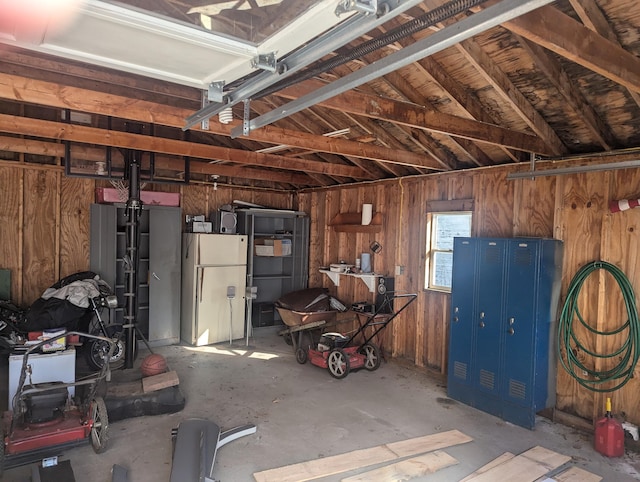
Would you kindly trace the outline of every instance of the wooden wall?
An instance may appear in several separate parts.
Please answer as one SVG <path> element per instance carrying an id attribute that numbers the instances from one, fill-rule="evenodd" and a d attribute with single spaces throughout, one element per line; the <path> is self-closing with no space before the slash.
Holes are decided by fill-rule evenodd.
<path id="1" fill-rule="evenodd" d="M 512 237 L 517 236 L 554 237 L 564 241 L 563 289 L 561 299 L 563 304 L 568 285 L 579 268 L 592 260 L 604 260 L 615 264 L 623 270 L 636 290 L 640 289 L 640 237 L 640 209 L 611 214 L 608 209 L 608 200 L 640 197 L 640 170 L 610 171 L 511 181 L 505 176 L 516 169 L 511 166 L 444 174 L 300 193 L 300 209 L 311 213 L 311 237 L 310 286 L 325 286 L 345 303 L 363 300 L 374 301 L 374 296 L 359 279 L 343 277 L 338 289 L 318 268 L 343 259 L 352 263 L 360 253 L 367 252 L 370 242 L 375 239 L 383 245 L 383 252 L 373 255 L 373 266 L 376 273 L 393 276 L 397 265 L 405 267 L 404 274 L 395 277 L 396 289 L 419 293 L 418 300 L 404 313 L 397 317 L 385 335 L 385 349 L 404 361 L 446 375 L 450 294 L 424 290 L 424 277 L 427 201 L 471 198 L 475 200 L 473 231 L 474 236 Z M 558 365 L 557 409 L 591 421 L 603 413 L 605 396 L 613 396 L 614 411 L 625 414 L 632 423 L 640 424 L 640 414 L 636 409 L 640 401 L 640 382 L 635 378 L 615 394 L 595 394 L 582 387 Z M 601 330 L 610 329 L 626 321 L 626 313 L 616 284 L 608 274 L 601 272 L 588 279 L 580 298 L 583 316 Z M 383 212 L 384 225 L 381 233 L 336 233 L 328 224 L 338 212 L 359 212 L 363 203 L 373 203 L 375 212 Z M 600 349 L 616 343 L 576 330 L 586 346 Z"/>
<path id="2" fill-rule="evenodd" d="M 534 236 L 559 238 L 565 242 L 562 303 L 568 285 L 579 268 L 592 260 L 604 260 L 618 265 L 626 274 L 635 288 L 640 287 L 640 208 L 613 214 L 608 211 L 608 200 L 640 197 L 640 170 L 627 170 L 510 181 L 505 176 L 516 168 L 512 166 L 443 174 L 292 194 L 206 186 L 153 185 L 151 189 L 180 192 L 183 214 L 208 213 L 221 205 L 237 199 L 279 208 L 300 209 L 309 213 L 311 219 L 310 286 L 325 286 L 346 303 L 374 299 L 363 282 L 353 278 L 343 278 L 338 289 L 317 269 L 342 259 L 352 263 L 375 240 L 384 246 L 381 253 L 372 255 L 374 272 L 394 276 L 396 266 L 404 266 L 404 273 L 396 278 L 396 289 L 419 293 L 418 300 L 404 313 L 396 319 L 385 333 L 385 350 L 401 360 L 442 374 L 446 374 L 450 295 L 445 293 L 423 290 L 425 253 L 426 201 L 473 198 L 475 202 L 473 233 L 478 236 Z M 12 300 L 25 307 L 60 277 L 88 268 L 89 250 L 89 206 L 94 200 L 96 181 L 65 177 L 59 168 L 23 165 L 16 167 L 3 163 L 0 167 L 0 267 L 12 270 Z M 601 273 L 589 279 L 584 288 L 580 303 L 583 315 L 602 330 L 618 325 L 626 316 L 617 287 L 609 275 Z M 557 388 L 557 408 L 591 421 L 603 412 L 605 394 L 594 394 L 579 385 L 559 366 Z M 337 233 L 328 224 L 338 212 L 359 212 L 363 203 L 373 203 L 374 211 L 383 213 L 383 227 L 380 233 Z M 632 423 L 640 424 L 640 416 L 636 409 L 640 401 L 640 387 L 637 376 L 613 395 L 614 411 L 625 414 Z M 588 346 L 600 349 L 607 343 L 598 337 L 578 332 Z"/>
<path id="3" fill-rule="evenodd" d="M 90 229 L 90 206 L 95 200 L 95 187 L 112 187 L 107 182 L 81 178 L 70 178 L 65 176 L 60 168 L 23 164 L 16 167 L 3 163 L 0 167 L 0 268 L 11 269 L 11 300 L 22 307 L 28 306 L 41 295 L 44 290 L 59 279 L 72 273 L 89 269 Z M 293 194 L 261 190 L 234 189 L 220 184 L 216 190 L 211 186 L 195 185 L 183 186 L 175 184 L 153 184 L 144 189 L 180 193 L 183 215 L 207 214 L 234 200 L 241 200 L 275 208 L 292 209 Z"/>

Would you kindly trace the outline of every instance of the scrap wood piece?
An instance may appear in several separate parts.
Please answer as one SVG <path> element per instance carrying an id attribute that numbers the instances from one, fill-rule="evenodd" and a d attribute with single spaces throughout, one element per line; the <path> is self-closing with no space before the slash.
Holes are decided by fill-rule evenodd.
<path id="1" fill-rule="evenodd" d="M 393 464 L 343 479 L 341 482 L 398 482 L 410 480 L 413 478 L 423 476 L 458 463 L 457 460 L 445 452 L 441 451 L 435 451 L 421 456 L 409 459 Z"/>
<path id="2" fill-rule="evenodd" d="M 491 461 L 475 471 L 463 479 L 460 480 L 460 482 L 467 482 L 477 475 L 481 474 L 509 460 L 515 457 L 515 455 L 509 452 L 506 452 Z"/>
<path id="3" fill-rule="evenodd" d="M 559 467 L 571 460 L 571 457 L 553 451 L 540 446 L 537 446 L 519 455 L 527 458 L 542 465 L 547 467 L 549 471 Z"/>
<path id="4" fill-rule="evenodd" d="M 602 480 L 602 477 L 599 476 L 581 468 L 575 466 L 565 470 L 549 479 L 545 480 L 551 480 L 555 482 L 598 482 Z"/>
<path id="5" fill-rule="evenodd" d="M 172 370 L 172 371 L 167 372 L 156 375 L 145 377 L 142 380 L 143 392 L 146 393 L 166 388 L 173 386 L 179 385 L 179 381 L 178 376 L 176 371 Z"/>
<path id="6" fill-rule="evenodd" d="M 328 476 L 398 459 L 398 458 L 413 456 L 472 441 L 472 438 L 457 430 L 449 431 L 382 445 L 366 449 L 362 449 L 342 454 L 331 456 L 254 473 L 254 477 L 257 482 L 300 482 Z"/>
<path id="7" fill-rule="evenodd" d="M 537 446 L 490 469 L 482 473 L 467 479 L 467 482 L 492 482 L 498 480 L 508 480 L 511 482 L 533 482 L 548 472 L 557 468 L 569 461 L 571 458 L 553 451 Z"/>

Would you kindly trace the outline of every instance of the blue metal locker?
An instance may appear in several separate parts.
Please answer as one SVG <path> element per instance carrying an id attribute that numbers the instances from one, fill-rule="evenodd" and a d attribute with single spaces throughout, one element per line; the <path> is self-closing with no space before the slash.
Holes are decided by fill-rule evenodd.
<path id="1" fill-rule="evenodd" d="M 453 383 L 453 390 L 449 390 L 449 396 L 527 428 L 534 428 L 536 412 L 555 405 L 555 337 L 561 278 L 562 242 L 557 240 L 534 238 L 456 238 L 454 245 L 452 292 L 452 313 L 448 383 Z M 464 359 L 470 377 L 461 397 L 455 365 Z M 465 298 L 472 307 L 470 317 L 465 306 Z M 457 260 L 459 247 L 461 260 Z"/>
<path id="2" fill-rule="evenodd" d="M 507 240 L 503 239 L 488 239 L 478 238 L 477 262 L 478 266 L 476 280 L 483 280 L 479 283 L 476 282 L 477 303 L 473 324 L 476 334 L 474 347 L 473 382 L 476 392 L 476 402 L 475 406 L 484 411 L 501 416 L 499 400 L 500 392 L 500 364 L 501 358 L 500 327 L 503 316 L 503 305 L 498 301 L 503 298 Z"/>
<path id="3" fill-rule="evenodd" d="M 448 372 L 448 392 L 449 396 L 465 403 L 473 405 L 473 395 L 474 391 L 471 387 L 471 361 L 473 341 L 472 336 L 473 332 L 471 324 L 474 310 L 474 291 L 476 247 L 477 243 L 473 238 L 454 238 L 454 251 L 452 283 L 451 311 Z"/>
<path id="4" fill-rule="evenodd" d="M 532 404 L 533 394 L 534 366 L 531 355 L 534 351 L 534 334 L 536 329 L 535 316 L 535 302 L 537 294 L 540 242 L 528 240 L 518 240 L 511 243 L 509 251 L 509 268 L 506 274 L 507 284 L 505 303 L 505 323 L 503 327 L 504 349 L 504 381 L 501 394 L 505 401 L 516 405 L 505 410 L 503 415 L 521 425 L 532 427 L 535 414 L 528 410 L 521 410 L 521 406 L 527 407 Z"/>

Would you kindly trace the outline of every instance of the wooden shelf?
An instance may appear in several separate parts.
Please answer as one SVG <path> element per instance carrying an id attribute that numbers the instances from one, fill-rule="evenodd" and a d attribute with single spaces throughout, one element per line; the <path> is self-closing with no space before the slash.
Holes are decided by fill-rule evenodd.
<path id="1" fill-rule="evenodd" d="M 344 273 L 329 271 L 331 270 L 320 269 L 319 271 L 327 275 L 336 286 L 340 286 L 340 276 L 348 276 L 358 278 L 362 280 L 366 285 L 370 292 L 375 292 L 377 280 L 381 275 L 373 273 Z"/>
<path id="2" fill-rule="evenodd" d="M 362 217 L 361 213 L 339 213 L 331 220 L 330 225 L 336 232 L 367 232 L 371 233 L 380 232 L 382 229 L 382 213 L 377 212 L 373 215 L 371 223 L 368 225 L 362 225 L 361 222 Z"/>

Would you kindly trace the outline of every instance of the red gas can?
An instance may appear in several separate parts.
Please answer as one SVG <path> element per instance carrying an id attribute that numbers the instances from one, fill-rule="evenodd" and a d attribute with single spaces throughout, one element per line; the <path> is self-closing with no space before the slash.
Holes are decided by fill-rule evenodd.
<path id="1" fill-rule="evenodd" d="M 595 430 L 595 438 L 594 443 L 596 451 L 608 457 L 619 457 L 624 455 L 624 430 L 620 422 L 614 419 L 611 414 L 611 402 L 609 398 L 607 400 L 607 411 L 605 416 L 596 421 Z"/>

